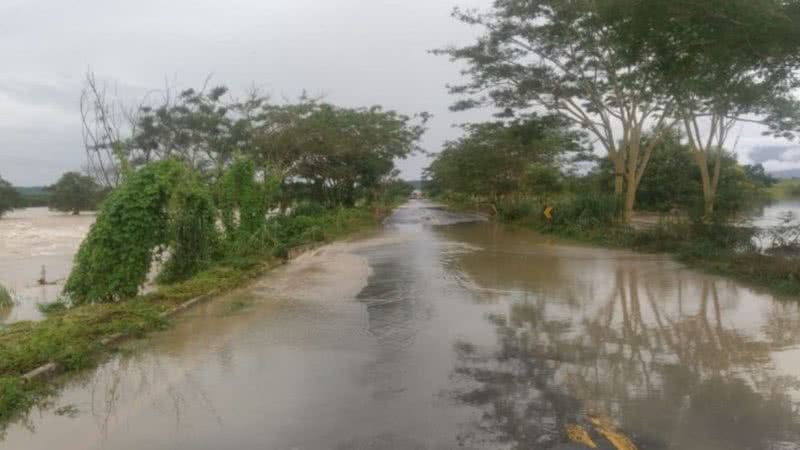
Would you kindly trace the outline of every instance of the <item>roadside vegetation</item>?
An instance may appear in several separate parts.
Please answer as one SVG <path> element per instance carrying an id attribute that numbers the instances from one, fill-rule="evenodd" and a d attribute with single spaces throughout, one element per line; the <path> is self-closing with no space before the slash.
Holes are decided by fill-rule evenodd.
<path id="1" fill-rule="evenodd" d="M 107 97 L 90 74 L 84 101 L 85 132 L 91 177 L 69 172 L 50 190 L 50 207 L 73 213 L 87 209 L 105 191 L 96 220 L 77 253 L 60 302 L 42 308 L 47 318 L 40 322 L 20 322 L 0 328 L 0 422 L 6 422 L 35 403 L 47 390 L 41 382 L 25 383 L 20 376 L 47 363 L 56 363 L 61 371 L 70 372 L 95 365 L 108 349 L 103 340 L 116 335 L 139 336 L 168 325 L 163 313 L 192 298 L 233 289 L 284 261 L 292 249 L 339 238 L 377 225 L 390 209 L 408 196 L 414 187 L 398 179 L 394 161 L 418 150 L 427 115 L 411 117 L 378 108 L 343 108 L 304 97 L 292 104 L 275 105 L 253 92 L 244 100 L 233 99 L 224 87 L 183 91 L 161 106 L 143 106 L 129 125 L 120 127 L 114 118 L 116 103 L 107 103 Z M 155 284 L 149 292 L 143 295 L 144 285 Z"/>
<path id="2" fill-rule="evenodd" d="M 450 88 L 459 99 L 452 108 L 459 110 L 490 106 L 497 112 L 494 122 L 465 125 L 463 137 L 447 143 L 426 171 L 426 191 L 456 207 L 484 209 L 501 221 L 532 227 L 540 231 L 605 246 L 672 253 L 693 266 L 728 275 L 789 294 L 800 295 L 800 222 L 790 216 L 769 230 L 757 230 L 740 222 L 752 209 L 776 197 L 794 196 L 796 183 L 773 180 L 760 165 L 739 165 L 734 152 L 738 141 L 734 131 L 740 123 L 759 123 L 764 133 L 791 140 L 800 128 L 798 100 L 795 89 L 800 61 L 800 3 L 773 0 L 677 3 L 666 0 L 647 1 L 566 2 L 543 0 L 531 2 L 497 1 L 486 11 L 456 9 L 453 17 L 482 31 L 476 43 L 434 51 L 466 66 L 466 81 Z"/>
<path id="3" fill-rule="evenodd" d="M 770 190 L 771 197 L 778 200 L 800 200 L 800 179 L 784 179 L 774 184 Z"/>
<path id="4" fill-rule="evenodd" d="M 9 182 L 5 180 L 0 175 L 0 217 L 19 206 L 20 202 L 20 195 Z"/>

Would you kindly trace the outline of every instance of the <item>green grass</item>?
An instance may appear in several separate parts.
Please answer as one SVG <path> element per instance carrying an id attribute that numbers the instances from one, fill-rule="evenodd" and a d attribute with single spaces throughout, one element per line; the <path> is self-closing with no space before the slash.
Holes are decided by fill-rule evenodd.
<path id="1" fill-rule="evenodd" d="M 242 286 L 282 263 L 283 259 L 272 256 L 273 252 L 266 249 L 243 256 L 225 258 L 212 267 L 185 281 L 159 287 L 156 291 L 118 303 L 91 304 L 68 308 L 61 306 L 45 306 L 46 318 L 39 322 L 19 322 L 0 329 L 0 436 L 5 425 L 34 405 L 47 389 L 43 382 L 22 383 L 20 376 L 46 363 L 55 362 L 67 373 L 94 366 L 107 355 L 108 349 L 101 344 L 102 338 L 118 333 L 131 337 L 141 337 L 152 331 L 165 328 L 169 324 L 160 314 L 187 300 L 204 294 L 229 291 Z M 303 225 L 295 230 L 299 235 L 292 235 L 291 246 L 333 240 L 376 226 L 389 209 L 381 210 L 350 209 L 330 212 L 302 221 Z"/>

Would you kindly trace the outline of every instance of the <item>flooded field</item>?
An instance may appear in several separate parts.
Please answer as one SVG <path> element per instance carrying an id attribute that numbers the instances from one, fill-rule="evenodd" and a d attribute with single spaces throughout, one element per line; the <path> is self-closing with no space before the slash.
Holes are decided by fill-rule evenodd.
<path id="1" fill-rule="evenodd" d="M 66 382 L 58 397 L 6 431 L 1 449 L 300 449 L 558 449 L 581 429 L 597 448 L 709 450 L 752 449 L 800 449 L 800 312 L 796 302 L 779 299 L 725 279 L 692 271 L 666 257 L 567 245 L 526 230 L 509 228 L 442 211 L 425 202 L 414 202 L 396 211 L 383 230 L 351 242 L 333 244 L 306 255 L 249 286 L 187 312 L 171 329 L 134 343 L 98 368 Z"/>
<path id="2" fill-rule="evenodd" d="M 40 303 L 49 303 L 56 299 L 71 268 L 73 256 L 94 220 L 94 214 L 84 213 L 78 216 L 50 211 L 46 208 L 28 208 L 10 212 L 0 220 L 0 282 L 16 295 L 17 305 L 11 310 L 0 310 L 0 324 L 23 320 L 35 320 L 41 317 L 36 305 Z M 42 275 L 43 267 L 48 285 L 42 285 L 37 282 Z"/>

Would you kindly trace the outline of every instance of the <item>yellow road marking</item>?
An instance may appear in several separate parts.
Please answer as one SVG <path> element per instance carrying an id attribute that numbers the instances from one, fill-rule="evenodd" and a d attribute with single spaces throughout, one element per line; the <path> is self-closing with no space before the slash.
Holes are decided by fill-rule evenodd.
<path id="1" fill-rule="evenodd" d="M 565 427 L 566 434 L 568 439 L 573 442 L 577 443 L 582 444 L 590 448 L 596 449 L 597 445 L 593 441 L 590 436 L 588 432 L 579 425 L 575 424 L 567 424 Z"/>
<path id="2" fill-rule="evenodd" d="M 616 430 L 609 419 L 605 417 L 589 417 L 590 422 L 594 425 L 597 431 L 601 434 L 618 450 L 638 450 L 637 448 L 629 438 L 620 432 Z"/>

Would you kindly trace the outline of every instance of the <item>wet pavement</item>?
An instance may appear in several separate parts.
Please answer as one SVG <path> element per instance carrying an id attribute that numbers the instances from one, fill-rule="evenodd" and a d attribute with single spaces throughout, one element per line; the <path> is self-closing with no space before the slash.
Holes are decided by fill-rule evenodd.
<path id="1" fill-rule="evenodd" d="M 192 309 L 166 331 L 130 344 L 101 366 L 67 382 L 56 397 L 7 430 L 1 449 L 468 449 L 634 448 L 643 449 L 800 449 L 800 311 L 794 302 L 780 300 L 728 280 L 692 271 L 665 257 L 567 245 L 532 232 L 483 222 L 478 217 L 449 213 L 424 202 L 413 202 L 393 213 L 383 230 L 355 240 L 330 245 L 303 256 L 248 287 Z"/>

